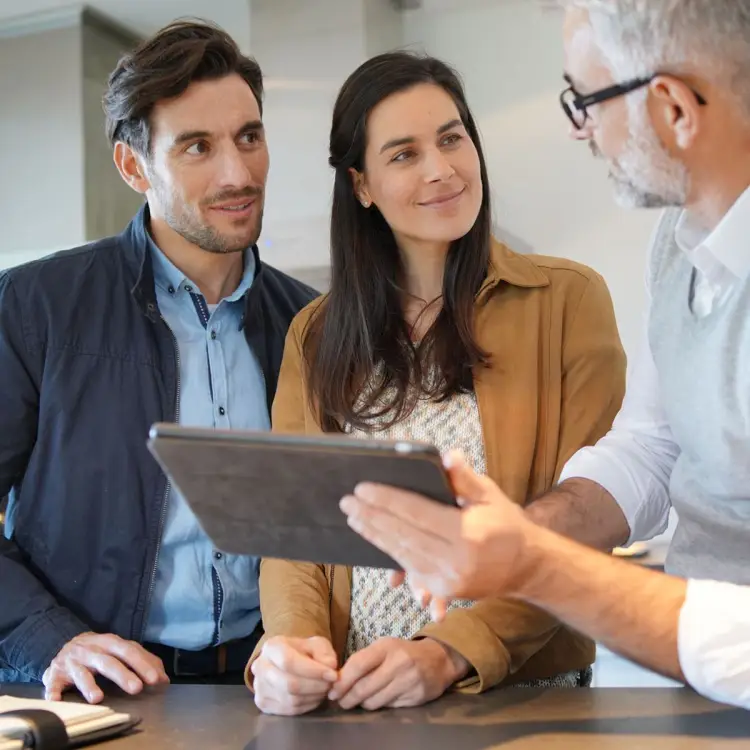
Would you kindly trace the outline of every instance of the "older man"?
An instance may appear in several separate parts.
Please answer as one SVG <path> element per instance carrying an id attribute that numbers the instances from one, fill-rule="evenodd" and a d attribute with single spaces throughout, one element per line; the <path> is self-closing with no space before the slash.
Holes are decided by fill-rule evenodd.
<path id="1" fill-rule="evenodd" d="M 619 203 L 632 207 L 669 207 L 654 238 L 647 278 L 650 298 L 646 340 L 632 370 L 625 403 L 611 432 L 594 447 L 582 450 L 566 465 L 560 486 L 527 507 L 529 520 L 601 549 L 651 537 L 666 528 L 670 507 L 677 509 L 679 521 L 667 561 L 667 571 L 685 579 L 712 579 L 750 585 L 750 232 L 750 1 L 742 0 L 568 0 L 565 19 L 566 88 L 561 99 L 574 138 L 588 142 L 596 156 L 607 160 Z M 748 705 L 750 680 L 750 606 L 747 589 L 719 584 L 688 584 L 670 578 L 648 577 L 543 535 L 543 547 L 558 549 L 565 562 L 550 553 L 538 559 L 550 561 L 543 595 L 505 584 L 488 550 L 507 543 L 507 534 L 496 527 L 470 537 L 465 514 L 418 503 L 415 498 L 376 492 L 365 505 L 347 501 L 354 525 L 443 594 L 466 589 L 461 555 L 478 555 L 476 568 L 501 580 L 494 589 L 527 595 L 566 620 L 634 656 L 640 654 L 651 665 L 677 677 L 677 614 L 682 608 L 680 638 L 683 674 L 706 693 L 718 695 Z M 440 525 L 446 542 L 442 561 L 424 559 L 427 541 L 421 530 Z M 581 601 L 570 588 L 598 597 L 576 614 L 569 603 Z M 735 633 L 745 629 L 745 645 L 736 645 Z M 567 576 L 574 585 L 563 588 L 561 576 Z"/>

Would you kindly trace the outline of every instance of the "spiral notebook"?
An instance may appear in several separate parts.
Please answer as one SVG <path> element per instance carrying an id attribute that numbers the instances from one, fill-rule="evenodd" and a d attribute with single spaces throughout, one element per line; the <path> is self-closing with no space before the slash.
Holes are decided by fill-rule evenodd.
<path id="1" fill-rule="evenodd" d="M 67 733 L 68 742 L 60 745 L 61 748 L 74 747 L 99 741 L 129 731 L 139 722 L 128 714 L 116 712 L 104 706 L 69 702 L 53 702 L 36 699 L 29 699 L 0 695 L 0 750 L 21 750 L 31 745 L 32 729 L 27 719 L 14 716 L 9 712 L 40 711 L 50 712 L 61 721 Z"/>

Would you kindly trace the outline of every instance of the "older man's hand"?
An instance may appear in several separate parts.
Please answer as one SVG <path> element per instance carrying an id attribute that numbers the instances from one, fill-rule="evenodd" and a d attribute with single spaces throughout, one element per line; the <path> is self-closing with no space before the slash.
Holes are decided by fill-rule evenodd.
<path id="1" fill-rule="evenodd" d="M 379 485 L 363 484 L 357 487 L 353 495 L 342 499 L 341 506 L 351 528 L 397 561 L 407 573 L 409 583 L 417 598 L 424 604 L 431 599 L 433 617 L 439 618 L 444 613 L 445 599 L 457 598 L 476 599 L 513 593 L 517 582 L 524 574 L 524 554 L 536 528 L 526 517 L 521 508 L 508 499 L 493 481 L 474 472 L 459 453 L 447 455 L 445 462 L 460 508 L 450 507 L 399 489 Z M 391 576 L 393 586 L 404 582 L 403 573 Z"/>

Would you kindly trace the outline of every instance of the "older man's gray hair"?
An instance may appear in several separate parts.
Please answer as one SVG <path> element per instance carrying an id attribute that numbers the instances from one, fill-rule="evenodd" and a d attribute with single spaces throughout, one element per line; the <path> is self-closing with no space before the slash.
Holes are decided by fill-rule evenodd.
<path id="1" fill-rule="evenodd" d="M 559 0 L 559 5 L 587 9 L 598 44 L 615 77 L 625 79 L 657 73 L 693 73 L 725 88 L 736 96 L 745 110 L 750 114 L 750 0 Z"/>

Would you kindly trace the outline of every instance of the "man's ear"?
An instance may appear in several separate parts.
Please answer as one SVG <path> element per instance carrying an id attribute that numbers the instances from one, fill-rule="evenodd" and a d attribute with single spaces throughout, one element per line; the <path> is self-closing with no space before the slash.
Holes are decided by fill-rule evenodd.
<path id="1" fill-rule="evenodd" d="M 357 199 L 365 208 L 369 208 L 373 202 L 367 190 L 364 175 L 355 169 L 350 167 L 349 172 L 352 180 L 353 190 Z"/>
<path id="2" fill-rule="evenodd" d="M 150 183 L 146 175 L 142 159 L 132 148 L 121 142 L 117 142 L 114 148 L 113 159 L 117 168 L 123 179 L 132 189 L 141 194 L 145 194 L 150 187 Z"/>
<path id="3" fill-rule="evenodd" d="M 650 85 L 650 90 L 654 98 L 654 107 L 652 107 L 652 115 L 662 127 L 657 127 L 657 131 L 661 133 L 663 129 L 671 131 L 675 146 L 680 149 L 685 150 L 693 144 L 700 128 L 700 122 L 703 108 L 698 100 L 698 95 L 690 86 L 680 79 L 667 75 L 660 75 L 655 78 Z"/>

